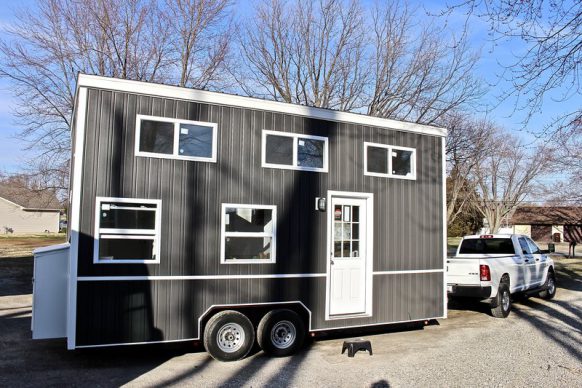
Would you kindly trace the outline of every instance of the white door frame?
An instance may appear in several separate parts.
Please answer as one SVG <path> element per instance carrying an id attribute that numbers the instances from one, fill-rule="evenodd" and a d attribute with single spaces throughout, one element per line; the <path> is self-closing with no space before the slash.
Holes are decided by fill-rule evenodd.
<path id="1" fill-rule="evenodd" d="M 373 298 L 373 238 L 374 234 L 373 227 L 373 193 L 338 191 L 329 190 L 327 194 L 327 215 L 326 262 L 326 287 L 325 310 L 325 320 L 353 318 L 359 318 L 365 316 L 372 316 Z M 330 294 L 331 290 L 330 283 L 331 278 L 330 273 L 331 269 L 330 260 L 332 253 L 331 243 L 333 236 L 333 209 L 331 209 L 332 197 L 338 197 L 358 199 L 366 199 L 366 259 L 365 271 L 366 275 L 365 300 L 365 312 L 361 314 L 334 316 L 330 316 Z"/>

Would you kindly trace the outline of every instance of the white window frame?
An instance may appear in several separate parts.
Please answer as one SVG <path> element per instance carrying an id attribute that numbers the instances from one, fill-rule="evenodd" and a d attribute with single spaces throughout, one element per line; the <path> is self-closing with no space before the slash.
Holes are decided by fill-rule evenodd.
<path id="1" fill-rule="evenodd" d="M 143 115 L 137 114 L 136 119 L 135 156 L 169 159 L 173 159 L 193 161 L 200 161 L 217 163 L 217 132 L 218 124 L 216 123 L 169 118 L 156 116 Z M 141 124 L 142 120 L 154 121 L 174 124 L 173 153 L 171 154 L 166 154 L 144 151 L 140 151 Z M 212 152 L 211 157 L 185 156 L 179 154 L 179 150 L 180 124 L 188 124 L 208 127 L 212 127 Z"/>
<path id="2" fill-rule="evenodd" d="M 262 167 L 293 170 L 320 172 L 328 173 L 328 165 L 329 153 L 328 138 L 326 137 L 302 134 L 268 130 L 262 130 Z M 269 163 L 266 162 L 266 139 L 267 135 L 271 135 L 285 137 L 293 138 L 293 164 L 289 165 Z M 298 141 L 302 139 L 311 140 L 318 140 L 324 142 L 323 155 L 323 167 L 321 168 L 298 166 Z"/>
<path id="3" fill-rule="evenodd" d="M 376 143 L 368 142 L 364 142 L 364 175 L 370 176 L 390 178 L 398 179 L 411 180 L 416 180 L 416 149 L 407 147 L 389 145 L 385 144 Z M 368 171 L 368 147 L 382 148 L 387 149 L 388 155 L 388 172 L 387 174 L 372 172 Z M 406 176 L 394 174 L 392 172 L 392 152 L 395 150 L 408 151 L 412 153 L 410 160 L 411 168 L 411 174 Z"/>
<path id="4" fill-rule="evenodd" d="M 276 262 L 277 210 L 277 205 L 265 205 L 243 204 L 223 203 L 221 207 L 221 249 L 220 264 L 272 264 Z M 226 232 L 226 208 L 265 209 L 272 210 L 272 222 L 273 224 L 272 233 L 260 232 Z M 231 259 L 227 260 L 225 257 L 225 243 L 227 237 L 271 237 L 271 257 L 269 260 L 253 259 Z"/>
<path id="5" fill-rule="evenodd" d="M 160 264 L 160 258 L 161 215 L 162 207 L 162 201 L 157 199 L 120 198 L 114 197 L 96 197 L 93 261 L 94 264 Z M 152 210 L 142 210 L 145 211 L 155 211 L 155 225 L 153 230 L 149 229 L 133 229 L 111 228 L 99 228 L 101 205 L 105 202 L 114 202 L 128 204 L 155 204 L 156 208 Z M 132 239 L 153 240 L 153 247 L 155 259 L 122 259 L 118 260 L 104 259 L 100 258 L 99 251 L 99 244 L 101 239 Z M 132 207 L 127 208 L 132 209 Z"/>

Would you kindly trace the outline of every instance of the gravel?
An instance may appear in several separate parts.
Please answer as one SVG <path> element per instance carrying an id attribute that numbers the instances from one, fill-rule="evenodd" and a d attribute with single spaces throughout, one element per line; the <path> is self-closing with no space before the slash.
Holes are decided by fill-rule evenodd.
<path id="1" fill-rule="evenodd" d="M 189 344 L 158 346 L 140 346 L 66 352 L 64 341 L 30 341 L 30 294 L 16 295 L 6 292 L 5 277 L 0 276 L 0 386 L 74 385 L 127 386 L 248 386 L 305 387 L 316 386 L 379 387 L 424 386 L 510 386 L 515 387 L 558 386 L 571 387 L 582 385 L 582 259 L 559 259 L 558 294 L 552 302 L 534 298 L 515 303 L 513 311 L 507 319 L 497 319 L 490 316 L 486 304 L 449 304 L 449 318 L 416 330 L 364 335 L 373 345 L 373 357 L 361 351 L 353 358 L 340 354 L 344 338 L 330 338 L 313 342 L 303 351 L 290 358 L 268 358 L 259 351 L 239 362 L 221 363 L 210 358 L 200 347 L 194 348 Z M 11 261 L 10 276 L 14 285 L 14 264 L 19 262 Z M 0 258 L 0 275 L 7 269 Z"/>

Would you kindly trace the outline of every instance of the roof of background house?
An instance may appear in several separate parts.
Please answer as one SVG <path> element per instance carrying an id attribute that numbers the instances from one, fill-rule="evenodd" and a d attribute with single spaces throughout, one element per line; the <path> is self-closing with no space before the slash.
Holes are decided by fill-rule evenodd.
<path id="1" fill-rule="evenodd" d="M 512 216 L 511 223 L 514 225 L 549 224 L 555 225 L 572 224 L 582 224 L 582 207 L 570 207 L 550 206 L 546 207 L 540 206 L 526 206 L 522 207 L 518 207 Z"/>
<path id="2" fill-rule="evenodd" d="M 36 191 L 17 185 L 8 184 L 4 182 L 0 182 L 0 197 L 26 209 L 45 210 L 59 210 L 63 209 L 63 205 L 58 200 L 54 192 L 50 190 Z"/>

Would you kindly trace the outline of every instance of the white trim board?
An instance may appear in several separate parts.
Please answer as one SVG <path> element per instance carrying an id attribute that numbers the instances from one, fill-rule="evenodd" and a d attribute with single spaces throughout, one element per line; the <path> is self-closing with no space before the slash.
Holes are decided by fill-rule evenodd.
<path id="1" fill-rule="evenodd" d="M 312 107 L 234 95 L 152 83 L 83 74 L 78 74 L 77 87 L 95 88 L 140 94 L 144 94 L 162 97 L 190 100 L 206 103 L 265 110 L 286 114 L 290 114 L 331 121 L 351 123 L 435 136 L 446 136 L 448 131 L 444 128 L 369 116 L 361 114 L 344 112 L 327 109 Z"/>
<path id="2" fill-rule="evenodd" d="M 78 262 L 80 219 L 80 215 L 82 184 L 82 168 L 84 153 L 85 124 L 86 118 L 88 91 L 86 88 L 78 88 L 77 93 L 76 116 L 74 124 L 75 138 L 73 161 L 74 165 L 73 174 L 73 187 L 71 193 L 70 245 L 68 290 L 67 311 L 67 349 L 75 349 L 76 333 L 77 274 Z"/>
<path id="3" fill-rule="evenodd" d="M 175 275 L 166 276 L 162 275 L 142 276 L 87 276 L 79 277 L 77 281 L 143 281 L 156 280 L 160 281 L 169 280 L 220 280 L 243 279 L 276 279 L 299 278 L 312 278 L 325 277 L 326 273 L 314 273 L 312 274 L 264 274 L 232 275 Z"/>

